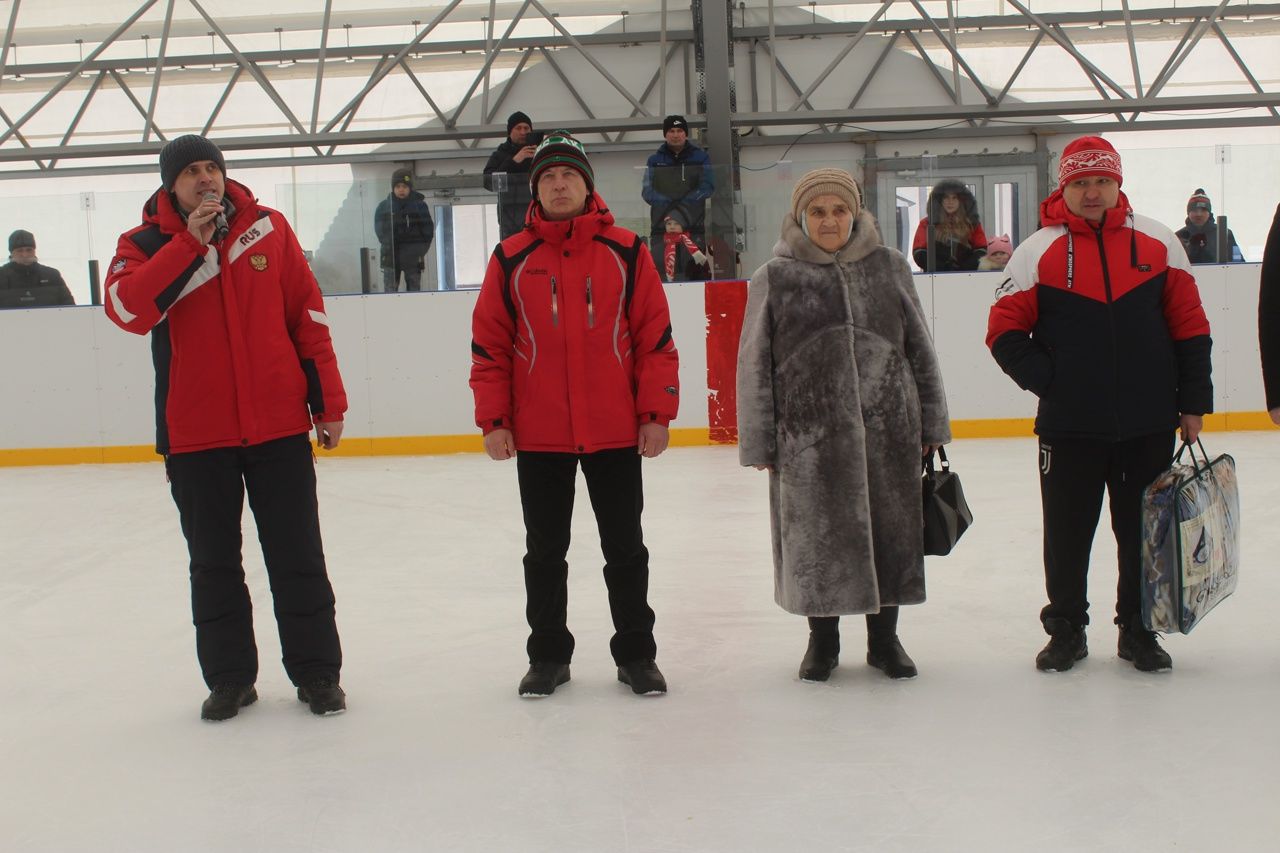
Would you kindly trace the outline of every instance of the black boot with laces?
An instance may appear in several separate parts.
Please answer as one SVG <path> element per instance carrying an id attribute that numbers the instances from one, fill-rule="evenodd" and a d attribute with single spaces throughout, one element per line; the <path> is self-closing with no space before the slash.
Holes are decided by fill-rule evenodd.
<path id="1" fill-rule="evenodd" d="M 311 712 L 317 715 L 329 715 L 341 713 L 346 710 L 345 693 L 334 678 L 323 676 L 309 679 L 297 687 L 298 700 L 308 704 Z"/>
<path id="2" fill-rule="evenodd" d="M 1065 619 L 1054 617 L 1045 620 L 1044 627 L 1051 637 L 1049 642 L 1036 657 L 1036 666 L 1038 670 L 1046 672 L 1062 672 L 1070 670 L 1077 661 L 1086 657 L 1088 653 L 1084 627 L 1074 625 Z"/>
<path id="3" fill-rule="evenodd" d="M 1118 655 L 1121 659 L 1132 662 L 1136 669 L 1145 672 L 1166 672 L 1172 669 L 1171 657 L 1159 645 L 1156 634 L 1139 625 L 1120 626 L 1118 646 Z"/>
<path id="4" fill-rule="evenodd" d="M 254 703 L 258 698 L 254 685 L 243 685 L 221 684 L 213 687 L 209 696 L 202 705 L 201 718 L 210 721 L 223 721 L 237 716 L 240 708 Z"/>
<path id="5" fill-rule="evenodd" d="M 570 680 L 569 664 L 543 661 L 532 662 L 527 672 L 520 682 L 517 693 L 524 698 L 540 698 L 549 696 L 561 685 Z"/>

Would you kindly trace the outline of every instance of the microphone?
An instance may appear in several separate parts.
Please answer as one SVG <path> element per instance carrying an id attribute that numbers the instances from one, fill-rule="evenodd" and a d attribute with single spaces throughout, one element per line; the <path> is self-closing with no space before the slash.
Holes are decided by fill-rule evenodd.
<path id="1" fill-rule="evenodd" d="M 225 238 L 229 231 L 229 227 L 225 212 L 219 212 L 214 219 L 214 231 L 210 238 L 210 242 L 219 242 Z M 212 201 L 221 203 L 221 199 L 215 191 L 207 191 L 203 197 L 203 201 Z"/>

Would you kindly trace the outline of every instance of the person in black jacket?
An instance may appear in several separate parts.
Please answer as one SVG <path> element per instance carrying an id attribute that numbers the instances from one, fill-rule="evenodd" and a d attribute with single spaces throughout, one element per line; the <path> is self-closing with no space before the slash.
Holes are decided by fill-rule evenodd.
<path id="1" fill-rule="evenodd" d="M 504 240 L 522 230 L 532 197 L 528 180 L 532 159 L 541 135 L 534 135 L 531 119 L 524 112 L 516 111 L 509 116 L 507 123 L 508 137 L 490 157 L 484 169 L 484 187 L 498 194 L 498 214 L 500 239 Z"/>
<path id="2" fill-rule="evenodd" d="M 10 262 L 0 268 L 0 308 L 44 307 L 75 304 L 73 297 L 58 270 L 38 263 L 34 237 L 30 231 L 18 229 L 9 236 Z"/>
<path id="3" fill-rule="evenodd" d="M 424 196 L 412 190 L 412 174 L 406 170 L 398 170 L 392 177 L 392 192 L 378 206 L 375 212 L 375 233 L 381 245 L 380 258 L 385 292 L 397 292 L 400 278 L 403 273 L 406 291 L 420 291 L 424 260 L 434 238 L 434 223 Z"/>
<path id="4" fill-rule="evenodd" d="M 1259 338 L 1266 404 L 1271 420 L 1280 426 L 1280 206 L 1278 206 L 1265 246 L 1260 273 L 1259 322 Z"/>
<path id="5" fill-rule="evenodd" d="M 1182 243 L 1192 264 L 1206 264 L 1219 263 L 1217 247 L 1218 224 L 1212 212 L 1211 202 L 1203 189 L 1197 189 L 1188 201 L 1185 227 L 1174 232 Z M 1233 232 L 1227 229 L 1228 250 L 1223 262 L 1228 263 L 1243 262 L 1243 257 Z"/>

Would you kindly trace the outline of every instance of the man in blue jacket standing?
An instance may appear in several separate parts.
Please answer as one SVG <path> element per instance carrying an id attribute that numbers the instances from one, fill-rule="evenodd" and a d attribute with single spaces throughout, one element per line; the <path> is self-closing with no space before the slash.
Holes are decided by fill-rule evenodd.
<path id="1" fill-rule="evenodd" d="M 380 262 L 386 292 L 397 292 L 401 273 L 404 278 L 406 291 L 420 291 L 424 260 L 434 238 L 434 223 L 424 196 L 412 189 L 412 174 L 407 170 L 398 170 L 392 177 L 392 191 L 378 206 L 375 212 L 375 233 L 381 245 Z"/>
<path id="2" fill-rule="evenodd" d="M 688 140 L 688 124 L 682 115 L 669 115 L 663 121 L 664 143 L 648 158 L 643 179 L 642 196 L 651 208 L 650 246 L 657 268 L 663 269 L 663 237 L 666 228 L 665 221 L 672 213 L 679 214 L 688 225 L 685 230 L 696 245 L 705 246 L 705 201 L 714 193 L 714 178 L 708 153 Z"/>

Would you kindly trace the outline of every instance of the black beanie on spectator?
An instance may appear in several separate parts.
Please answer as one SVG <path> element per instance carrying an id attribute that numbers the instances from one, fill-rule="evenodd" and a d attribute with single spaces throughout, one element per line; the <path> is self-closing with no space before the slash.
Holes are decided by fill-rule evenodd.
<path id="1" fill-rule="evenodd" d="M 36 245 L 33 234 L 25 230 L 19 229 L 11 233 L 8 240 L 9 252 L 11 253 L 18 248 L 30 248 L 34 249 Z"/>
<path id="2" fill-rule="evenodd" d="M 160 152 L 159 159 L 163 188 L 171 192 L 178 176 L 191 163 L 208 160 L 216 163 L 225 178 L 226 172 L 225 161 L 222 152 L 213 142 L 201 136 L 189 134 L 174 139 L 167 143 Z"/>
<path id="3" fill-rule="evenodd" d="M 515 111 L 507 118 L 507 131 L 509 136 L 514 127 L 520 123 L 524 123 L 529 124 L 532 128 L 532 121 L 528 115 L 521 111 Z"/>

